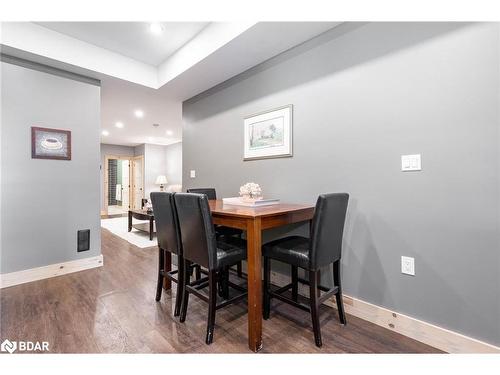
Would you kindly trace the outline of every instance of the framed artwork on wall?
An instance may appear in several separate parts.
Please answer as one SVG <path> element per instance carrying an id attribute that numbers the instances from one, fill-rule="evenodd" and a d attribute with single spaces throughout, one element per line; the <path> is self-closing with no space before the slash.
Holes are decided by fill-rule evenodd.
<path id="1" fill-rule="evenodd" d="M 38 127 L 31 127 L 31 136 L 32 158 L 42 159 L 71 160 L 71 131 Z"/>
<path id="2" fill-rule="evenodd" d="M 284 157 L 292 157 L 292 145 L 293 141 L 292 130 L 292 120 L 293 105 L 288 105 L 282 107 L 249 116 L 244 119 L 244 160 L 249 160 Z"/>

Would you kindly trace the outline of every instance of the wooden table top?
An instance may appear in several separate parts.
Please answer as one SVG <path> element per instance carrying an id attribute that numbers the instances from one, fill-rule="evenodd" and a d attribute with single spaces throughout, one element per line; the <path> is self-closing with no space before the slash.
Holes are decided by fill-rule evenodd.
<path id="1" fill-rule="evenodd" d="M 223 204 L 223 200 L 209 200 L 209 205 L 212 213 L 219 215 L 224 215 L 245 218 L 250 218 L 270 216 L 297 211 L 314 209 L 314 205 L 301 204 L 281 203 L 273 205 L 258 207 L 252 207 L 232 205 Z"/>

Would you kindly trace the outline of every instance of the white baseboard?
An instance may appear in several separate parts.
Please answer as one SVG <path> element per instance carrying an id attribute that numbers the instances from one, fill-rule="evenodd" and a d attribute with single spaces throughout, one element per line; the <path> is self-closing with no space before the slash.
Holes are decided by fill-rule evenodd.
<path id="1" fill-rule="evenodd" d="M 60 263 L 53 264 L 41 267 L 34 268 L 0 275 L 0 289 L 34 281 L 53 277 L 89 269 L 103 266 L 103 258 L 102 254 L 98 256 L 86 258 Z"/>
<path id="2" fill-rule="evenodd" d="M 500 353 L 500 347 L 495 346 L 464 335 L 429 323 L 358 299 L 350 296 L 344 295 L 344 307 L 347 313 L 362 319 L 378 325 L 431 346 L 449 353 Z M 290 283 L 290 278 L 278 273 L 272 272 L 271 279 L 275 285 L 282 286 Z M 299 285 L 299 290 L 301 294 L 308 296 L 308 287 L 303 285 Z M 323 304 L 336 308 L 336 303 L 334 297 Z"/>

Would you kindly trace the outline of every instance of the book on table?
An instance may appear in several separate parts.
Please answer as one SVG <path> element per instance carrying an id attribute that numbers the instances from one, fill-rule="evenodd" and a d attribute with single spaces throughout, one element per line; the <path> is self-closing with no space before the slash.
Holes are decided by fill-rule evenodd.
<path id="1" fill-rule="evenodd" d="M 239 197 L 232 197 L 228 198 L 222 198 L 223 204 L 231 205 L 235 205 L 249 207 L 258 207 L 271 205 L 275 205 L 280 203 L 279 199 L 272 198 L 266 199 L 261 199 L 253 201 L 246 201 Z"/>

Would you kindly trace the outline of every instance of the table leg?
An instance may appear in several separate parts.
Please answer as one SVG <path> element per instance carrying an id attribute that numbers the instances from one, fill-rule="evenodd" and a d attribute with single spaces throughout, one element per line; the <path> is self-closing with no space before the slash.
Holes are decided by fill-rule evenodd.
<path id="1" fill-rule="evenodd" d="M 132 214 L 130 210 L 128 213 L 128 231 L 129 233 L 132 229 Z"/>
<path id="2" fill-rule="evenodd" d="M 262 280 L 261 257 L 262 234 L 260 217 L 247 220 L 247 244 L 248 280 L 248 344 L 250 349 L 255 352 L 259 351 L 262 347 Z"/>
<path id="3" fill-rule="evenodd" d="M 164 263 L 164 268 L 163 268 L 165 272 L 170 272 L 172 267 L 171 268 L 172 262 L 172 256 L 170 252 L 166 251 L 165 250 Z M 167 290 L 171 289 L 171 281 L 169 278 L 165 277 L 164 276 L 163 287 L 166 291 Z"/>
<path id="4" fill-rule="evenodd" d="M 151 242 L 153 239 L 153 231 L 154 231 L 153 227 L 154 223 L 153 225 L 153 219 L 150 219 L 149 224 L 149 238 Z"/>

